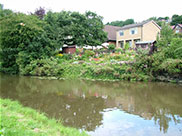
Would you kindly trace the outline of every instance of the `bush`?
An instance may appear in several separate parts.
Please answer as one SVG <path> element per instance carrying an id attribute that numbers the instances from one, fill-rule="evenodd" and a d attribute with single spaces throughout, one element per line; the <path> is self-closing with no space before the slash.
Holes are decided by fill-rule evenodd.
<path id="1" fill-rule="evenodd" d="M 0 55 L 2 59 L 2 63 L 3 71 L 9 73 L 14 73 L 14 74 L 22 71 L 26 66 L 28 63 L 29 65 L 32 60 L 40 59 L 44 56 L 51 56 L 52 53 L 55 49 L 52 45 L 44 31 L 43 27 L 45 24 L 44 22 L 40 20 L 36 17 L 31 15 L 17 14 L 12 14 L 10 15 L 5 17 L 0 20 L 0 24 L 3 29 L 0 32 L 0 37 L 1 47 L 2 51 Z"/>
<path id="2" fill-rule="evenodd" d="M 117 48 L 115 52 L 118 53 L 124 53 L 124 50 L 120 48 Z"/>
<path id="3" fill-rule="evenodd" d="M 143 72 L 143 73 L 147 74 L 151 74 L 151 66 L 153 62 L 153 60 L 151 56 L 148 56 L 148 51 L 140 49 L 139 49 L 137 54 L 136 57 L 136 62 L 134 64 L 134 68 L 138 70 L 137 71 Z"/>
<path id="4" fill-rule="evenodd" d="M 85 50 L 84 55 L 87 57 L 93 57 L 95 54 L 95 52 L 90 50 Z"/>
<path id="5" fill-rule="evenodd" d="M 34 60 L 29 63 L 31 64 L 26 65 L 24 69 L 21 72 L 22 75 L 40 76 L 60 76 L 63 72 L 63 70 L 60 64 L 58 64 L 58 59 L 56 59 L 52 57 L 51 58 L 47 58 Z"/>
<path id="6" fill-rule="evenodd" d="M 129 42 L 128 44 L 127 42 L 124 46 L 124 49 L 127 50 L 130 48 Z"/>
<path id="7" fill-rule="evenodd" d="M 114 50 L 115 49 L 115 45 L 114 44 L 110 44 L 108 47 L 109 50 Z"/>
<path id="8" fill-rule="evenodd" d="M 168 59 L 164 61 L 159 67 L 159 68 L 162 72 L 163 69 L 163 71 L 168 73 L 172 75 L 173 74 L 180 74 L 181 73 L 182 75 L 182 60 L 180 59 Z"/>
<path id="9" fill-rule="evenodd" d="M 166 54 L 170 55 L 165 57 L 167 57 L 167 58 L 182 59 L 182 38 L 173 38 L 169 47 L 167 51 L 166 50 Z"/>

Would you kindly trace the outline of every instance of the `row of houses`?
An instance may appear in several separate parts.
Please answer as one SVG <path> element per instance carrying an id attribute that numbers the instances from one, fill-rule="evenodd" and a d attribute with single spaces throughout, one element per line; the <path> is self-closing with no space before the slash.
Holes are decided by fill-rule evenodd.
<path id="1" fill-rule="evenodd" d="M 147 45 L 152 45 L 156 40 L 158 34 L 159 36 L 161 29 L 161 28 L 156 22 L 152 20 L 153 21 L 144 21 L 140 23 L 132 24 L 121 27 L 112 26 L 108 25 L 105 25 L 104 30 L 104 31 L 108 33 L 108 39 L 107 43 L 110 44 L 115 44 L 116 46 L 116 48 L 123 48 L 126 43 L 128 43 L 131 49 L 132 48 L 136 48 L 137 46 L 141 46 L 142 48 L 146 48 Z M 182 24 L 178 24 L 177 25 L 170 27 L 177 33 L 182 33 Z"/>

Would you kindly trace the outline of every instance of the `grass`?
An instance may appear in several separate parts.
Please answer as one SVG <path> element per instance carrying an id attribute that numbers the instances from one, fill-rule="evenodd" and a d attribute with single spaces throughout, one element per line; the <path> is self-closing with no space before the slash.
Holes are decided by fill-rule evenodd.
<path id="1" fill-rule="evenodd" d="M 24 107 L 16 101 L 12 101 L 8 99 L 1 99 L 0 97 L 0 136 L 86 136 L 88 135 L 84 132 L 80 132 L 79 130 L 72 128 L 65 127 L 58 121 L 53 119 L 49 119 L 42 113 L 40 113 L 30 108 Z"/>

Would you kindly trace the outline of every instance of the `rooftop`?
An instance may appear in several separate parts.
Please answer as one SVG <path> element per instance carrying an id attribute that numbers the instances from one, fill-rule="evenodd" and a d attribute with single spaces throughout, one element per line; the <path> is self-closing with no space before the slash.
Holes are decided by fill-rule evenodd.
<path id="1" fill-rule="evenodd" d="M 156 26 L 160 28 L 160 26 L 159 26 L 152 20 L 146 20 L 148 21 L 144 21 L 139 23 L 126 25 L 124 26 L 120 29 L 118 30 L 123 30 L 131 28 L 143 26 L 144 24 L 148 24 L 147 23 L 152 21 Z"/>
<path id="2" fill-rule="evenodd" d="M 104 31 L 108 33 L 108 37 L 107 35 L 108 40 L 115 41 L 116 41 L 116 32 L 121 29 L 121 27 L 108 25 L 105 25 L 104 27 Z"/>

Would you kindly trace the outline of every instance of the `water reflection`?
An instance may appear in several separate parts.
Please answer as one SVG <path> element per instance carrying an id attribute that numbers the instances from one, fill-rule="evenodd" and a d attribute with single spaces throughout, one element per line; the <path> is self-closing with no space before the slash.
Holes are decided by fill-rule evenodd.
<path id="1" fill-rule="evenodd" d="M 162 132 L 171 135 L 175 130 L 175 135 L 181 134 L 182 122 L 182 86 L 178 85 L 162 83 L 139 83 L 117 82 L 101 82 L 79 81 L 73 81 L 65 80 L 67 81 L 53 80 L 41 80 L 28 77 L 19 77 L 15 76 L 1 75 L 0 81 L 1 85 L 1 97 L 5 98 L 9 98 L 20 101 L 23 105 L 31 107 L 45 113 L 50 117 L 58 119 L 62 118 L 64 125 L 70 126 L 81 129 L 84 129 L 88 131 L 93 135 L 101 135 L 105 134 L 116 135 L 127 135 L 137 133 L 147 135 L 147 131 L 155 131 L 154 135 L 158 135 Z M 138 132 L 142 130 L 142 132 Z"/>

